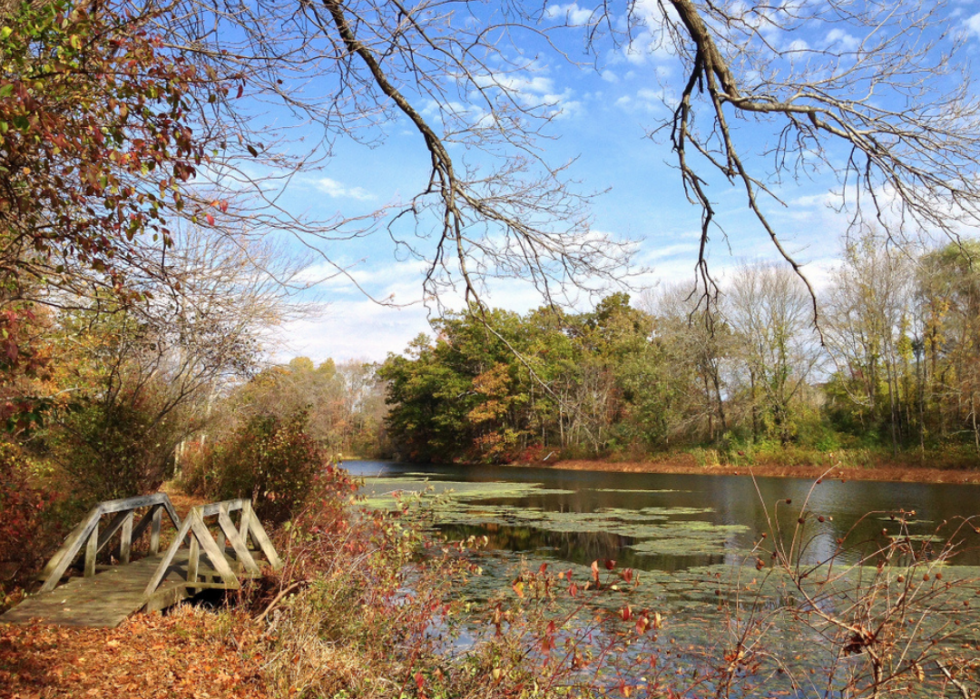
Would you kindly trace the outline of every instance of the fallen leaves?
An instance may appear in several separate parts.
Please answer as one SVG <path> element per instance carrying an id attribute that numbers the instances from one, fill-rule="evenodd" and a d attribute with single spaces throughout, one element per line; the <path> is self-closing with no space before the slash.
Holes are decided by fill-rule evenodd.
<path id="1" fill-rule="evenodd" d="M 0 626 L 0 697 L 12 699 L 45 699 L 49 697 L 130 697 L 134 699 L 154 699 L 166 697 L 185 697 L 197 699 L 266 699 L 260 669 L 261 657 L 253 652 L 246 660 L 237 648 L 252 641 L 232 635 L 222 616 L 182 606 L 169 616 L 143 615 L 131 618 L 117 629 L 69 629 L 47 625 Z"/>

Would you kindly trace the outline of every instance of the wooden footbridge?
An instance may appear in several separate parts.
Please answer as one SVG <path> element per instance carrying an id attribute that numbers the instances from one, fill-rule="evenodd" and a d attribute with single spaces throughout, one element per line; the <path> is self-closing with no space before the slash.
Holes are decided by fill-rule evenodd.
<path id="1" fill-rule="evenodd" d="M 35 618 L 43 623 L 77 626 L 115 627 L 133 612 L 160 610 L 207 589 L 239 589 L 242 577 L 258 577 L 261 561 L 277 570 L 282 563 L 248 500 L 232 500 L 192 507 L 182 523 L 166 493 L 147 496 L 102 502 L 91 510 L 41 572 L 41 589 L 1 616 L 0 623 L 26 623 Z M 165 553 L 160 553 L 162 515 L 167 515 L 177 532 Z M 148 554 L 138 559 L 133 555 L 133 543 L 148 532 Z M 63 579 L 77 559 L 82 575 Z M 208 526 L 216 516 L 217 538 Z M 119 533 L 117 544 L 104 551 Z M 143 513 L 139 521 L 135 519 L 138 510 Z M 100 529 L 104 516 L 108 522 Z"/>

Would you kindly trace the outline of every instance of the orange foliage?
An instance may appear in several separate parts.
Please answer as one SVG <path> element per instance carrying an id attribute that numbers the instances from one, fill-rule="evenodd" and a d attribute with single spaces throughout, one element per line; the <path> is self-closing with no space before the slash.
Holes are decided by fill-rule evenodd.
<path id="1" fill-rule="evenodd" d="M 57 697 L 127 697 L 135 699 L 173 697 L 198 697 L 248 699 L 265 699 L 259 655 L 239 652 L 237 646 L 248 648 L 254 639 L 241 637 L 243 626 L 236 627 L 237 636 L 219 634 L 220 617 L 184 606 L 169 616 L 141 615 L 128 620 L 117 629 L 78 629 L 39 625 L 23 626 L 0 626 L 0 697 L 15 699 Z"/>

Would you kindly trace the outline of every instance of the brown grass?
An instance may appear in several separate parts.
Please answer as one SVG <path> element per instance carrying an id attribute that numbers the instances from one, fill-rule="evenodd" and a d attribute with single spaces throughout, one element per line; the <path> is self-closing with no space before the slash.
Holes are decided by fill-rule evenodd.
<path id="1" fill-rule="evenodd" d="M 750 466 L 726 464 L 700 466 L 691 454 L 676 454 L 656 460 L 644 461 L 575 460 L 513 464 L 512 467 L 530 467 L 568 470 L 645 473 L 720 475 L 750 475 L 765 477 L 815 479 L 821 477 L 848 480 L 935 483 L 980 483 L 980 470 L 968 470 L 945 468 L 934 468 L 896 464 L 884 464 L 871 467 L 829 467 L 814 465 L 787 465 L 761 462 Z"/>

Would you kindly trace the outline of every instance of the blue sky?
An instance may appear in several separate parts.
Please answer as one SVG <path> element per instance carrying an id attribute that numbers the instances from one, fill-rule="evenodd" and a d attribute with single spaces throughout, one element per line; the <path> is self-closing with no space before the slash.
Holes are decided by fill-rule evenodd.
<path id="1" fill-rule="evenodd" d="M 554 164 L 576 159 L 568 171 L 582 193 L 597 193 L 591 204 L 594 229 L 638 241 L 635 262 L 650 270 L 631 281 L 636 293 L 659 284 L 693 283 L 697 253 L 700 210 L 686 201 L 668 144 L 646 138 L 647 130 L 668 113 L 662 101 L 681 67 L 672 56 L 649 50 L 640 35 L 632 46 L 611 48 L 600 55 L 597 69 L 582 52 L 580 37 L 569 33 L 566 50 L 573 59 L 582 58 L 587 65 L 576 65 L 554 54 L 535 59 L 520 88 L 531 99 L 553 103 L 562 111 L 548 127 L 552 140 L 540 141 L 545 157 Z M 303 354 L 318 362 L 327 358 L 381 360 L 390 352 L 401 352 L 412 337 L 429 329 L 427 319 L 434 309 L 422 296 L 422 264 L 399 255 L 383 231 L 367 238 L 325 245 L 323 253 L 346 270 L 373 298 L 393 300 L 393 308 L 375 303 L 328 264 L 314 262 L 306 278 L 319 281 L 315 290 L 320 316 L 288 325 L 274 354 L 279 360 Z M 386 125 L 384 144 L 371 148 L 340 139 L 322 169 L 301 173 L 284 193 L 283 202 L 292 211 L 320 217 L 365 214 L 381 206 L 407 200 L 421 188 L 427 175 L 427 154 L 420 136 L 404 120 Z M 826 172 L 807 179 L 782 183 L 777 190 L 789 207 L 767 202 L 766 209 L 788 248 L 799 258 L 816 287 L 826 282 L 847 226 L 846 219 L 828 208 L 836 181 Z M 747 214 L 743 190 L 714 177 L 709 190 L 728 240 L 718 230 L 713 234 L 709 255 L 713 272 L 723 278 L 726 270 L 743 261 L 776 259 L 776 251 L 759 225 Z M 493 284 L 485 300 L 491 305 L 522 312 L 541 305 L 541 299 L 525 284 L 513 281 Z M 949 15 L 952 28 L 980 37 L 980 8 L 973 2 L 955 2 Z M 766 125 L 740 124 L 759 154 L 774 136 Z M 576 4 L 551 5 L 553 16 L 575 20 L 581 10 Z M 768 164 L 753 155 L 749 161 L 761 169 Z"/>

